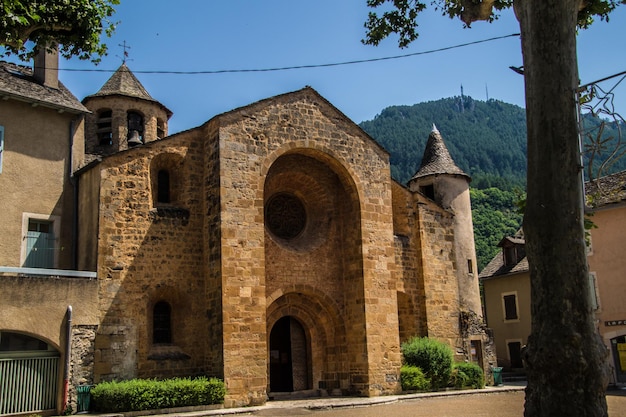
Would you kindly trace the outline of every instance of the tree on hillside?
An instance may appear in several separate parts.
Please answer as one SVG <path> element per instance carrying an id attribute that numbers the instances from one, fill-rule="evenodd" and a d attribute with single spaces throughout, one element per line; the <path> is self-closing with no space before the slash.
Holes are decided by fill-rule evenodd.
<path id="1" fill-rule="evenodd" d="M 595 330 L 588 295 L 588 275 L 584 238 L 582 177 L 578 144 L 577 99 L 576 90 L 579 83 L 576 50 L 576 31 L 593 23 L 594 17 L 607 20 L 610 12 L 625 0 L 434 0 L 433 4 L 446 15 L 460 18 L 467 26 L 478 20 L 493 21 L 501 10 L 512 6 L 520 25 L 526 101 L 528 174 L 524 226 L 531 277 L 531 330 L 525 355 L 528 383 L 526 391 L 525 416 L 607 416 L 605 389 L 608 381 L 607 352 Z M 417 16 L 427 5 L 417 0 L 366 0 L 369 7 L 388 6 L 381 15 L 371 11 L 365 25 L 367 32 L 365 43 L 375 45 L 391 34 L 399 34 L 399 46 L 406 46 L 417 38 Z"/>
<path id="2" fill-rule="evenodd" d="M 115 29 L 115 24 L 107 20 L 115 11 L 113 6 L 119 4 L 119 0 L 0 0 L 0 44 L 5 50 L 4 54 L 15 54 L 23 60 L 31 58 L 35 53 L 37 46 L 48 45 L 57 45 L 62 56 L 68 58 L 73 56 L 98 62 L 101 56 L 106 55 L 107 47 L 101 41 L 102 33 L 109 37 Z"/>

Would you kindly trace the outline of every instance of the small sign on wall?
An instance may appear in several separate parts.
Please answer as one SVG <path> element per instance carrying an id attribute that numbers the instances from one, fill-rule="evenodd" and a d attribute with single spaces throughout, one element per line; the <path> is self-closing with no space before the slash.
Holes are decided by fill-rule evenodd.
<path id="1" fill-rule="evenodd" d="M 615 320 L 605 321 L 605 326 L 609 327 L 613 326 L 617 326 L 626 325 L 626 319 L 621 319 L 623 320 Z"/>

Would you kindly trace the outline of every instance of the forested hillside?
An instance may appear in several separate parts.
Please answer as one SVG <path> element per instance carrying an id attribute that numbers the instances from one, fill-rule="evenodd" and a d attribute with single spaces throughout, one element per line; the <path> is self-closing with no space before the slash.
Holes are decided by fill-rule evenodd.
<path id="1" fill-rule="evenodd" d="M 526 136 L 525 113 L 523 108 L 496 100 L 478 101 L 466 96 L 449 98 L 407 106 L 393 106 L 385 109 L 371 121 L 362 122 L 360 126 L 391 153 L 392 176 L 404 185 L 419 167 L 428 136 L 434 124 L 440 132 L 456 164 L 472 177 L 474 188 L 487 188 L 491 186 L 508 189 L 514 186 L 522 186 L 525 182 L 526 160 Z"/>
<path id="2" fill-rule="evenodd" d="M 456 164 L 472 177 L 471 193 L 477 255 L 480 271 L 500 249 L 496 245 L 505 235 L 514 233 L 521 226 L 522 216 L 515 205 L 525 190 L 526 170 L 526 133 L 525 110 L 518 106 L 495 100 L 481 101 L 466 96 L 443 99 L 406 106 L 393 106 L 385 109 L 371 121 L 363 121 L 360 126 L 390 152 L 392 177 L 404 185 L 419 168 L 425 145 L 434 123 L 440 132 Z M 600 119 L 586 115 L 583 119 L 586 131 L 585 150 L 594 150 L 593 164 L 594 178 L 598 173 L 598 167 L 611 155 L 626 126 L 607 123 Z M 626 157 L 621 157 L 613 164 L 607 164 L 603 175 L 626 169 Z M 585 165 L 590 159 L 590 154 L 585 154 Z M 614 154 L 618 155 L 625 149 L 620 149 Z"/>
<path id="3" fill-rule="evenodd" d="M 515 203 L 524 189 L 526 168 L 526 130 L 524 108 L 494 100 L 486 102 L 477 101 L 469 97 L 455 97 L 408 106 L 396 106 L 385 108 L 374 120 L 362 122 L 360 126 L 390 152 L 391 171 L 393 178 L 404 184 L 414 175 L 420 165 L 426 142 L 434 124 L 440 132 L 456 164 L 472 177 L 471 192 L 476 246 L 479 271 L 491 260 L 498 250 L 497 243 L 507 234 L 512 234 L 520 227 L 522 215 L 517 212 Z"/>

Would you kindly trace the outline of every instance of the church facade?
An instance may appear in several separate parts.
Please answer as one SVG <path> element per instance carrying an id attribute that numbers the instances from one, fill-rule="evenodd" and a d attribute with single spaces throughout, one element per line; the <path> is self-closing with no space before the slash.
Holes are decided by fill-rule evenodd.
<path id="1" fill-rule="evenodd" d="M 299 391 L 333 395 L 386 395 L 400 392 L 401 343 L 413 336 L 430 336 L 449 343 L 459 360 L 477 361 L 487 371 L 495 362 L 495 353 L 482 321 L 469 201 L 469 177 L 455 166 L 437 129 L 432 130 L 421 167 L 406 187 L 390 178 L 389 153 L 311 87 L 267 99 L 217 116 L 196 128 L 168 136 L 166 123 L 172 113 L 152 97 L 124 64 L 97 93 L 84 99 L 84 165 L 76 171 L 76 270 L 96 272 L 97 282 L 89 309 L 90 331 L 75 337 L 86 339 L 80 346 L 92 351 L 93 363 L 77 362 L 72 370 L 92 384 L 102 380 L 203 375 L 223 377 L 228 390 L 225 406 L 261 404 L 277 393 Z M 4 330 L 0 322 L 0 331 L 36 333 L 13 327 Z M 54 346 L 64 356 L 62 336 Z M 79 327 L 82 320 L 78 311 L 72 324 Z"/>

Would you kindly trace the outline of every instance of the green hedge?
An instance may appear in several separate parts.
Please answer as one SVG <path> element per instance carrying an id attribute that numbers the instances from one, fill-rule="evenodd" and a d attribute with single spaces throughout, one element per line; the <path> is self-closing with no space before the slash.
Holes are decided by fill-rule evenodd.
<path id="1" fill-rule="evenodd" d="M 459 388 L 475 388 L 477 389 L 484 388 L 485 384 L 485 380 L 483 371 L 476 363 L 470 363 L 460 362 L 454 364 L 452 370 L 450 381 L 450 385 Z"/>
<path id="2" fill-rule="evenodd" d="M 403 365 L 401 368 L 400 377 L 402 389 L 405 391 L 426 391 L 430 390 L 430 382 L 424 375 L 421 369 L 417 367 L 409 365 Z"/>
<path id="3" fill-rule="evenodd" d="M 446 387 L 449 383 L 453 359 L 453 353 L 451 348 L 445 343 L 425 337 L 415 337 L 402 344 L 401 348 L 405 364 L 417 367 L 421 369 L 430 382 L 432 390 Z"/>
<path id="4" fill-rule="evenodd" d="M 177 378 L 164 380 L 144 379 L 138 379 L 116 382 L 102 382 L 91 389 L 92 408 L 96 411 L 108 412 L 136 411 L 177 407 L 218 404 L 223 403 L 226 392 L 225 383 L 216 378 L 199 377 L 201 378 Z"/>

